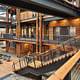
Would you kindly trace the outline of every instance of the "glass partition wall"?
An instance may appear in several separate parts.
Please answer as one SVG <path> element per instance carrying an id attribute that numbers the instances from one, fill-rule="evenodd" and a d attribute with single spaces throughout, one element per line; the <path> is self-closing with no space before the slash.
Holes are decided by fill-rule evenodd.
<path id="1" fill-rule="evenodd" d="M 22 29 L 21 33 L 21 37 L 26 38 L 32 39 L 36 39 L 36 25 L 34 24 L 30 25 L 25 25 L 20 28 L 22 28 L 21 31 Z"/>
<path id="2" fill-rule="evenodd" d="M 53 30 L 53 40 L 65 41 L 72 37 L 76 36 L 76 27 L 74 26 L 61 26 L 59 27 L 54 27 Z"/>

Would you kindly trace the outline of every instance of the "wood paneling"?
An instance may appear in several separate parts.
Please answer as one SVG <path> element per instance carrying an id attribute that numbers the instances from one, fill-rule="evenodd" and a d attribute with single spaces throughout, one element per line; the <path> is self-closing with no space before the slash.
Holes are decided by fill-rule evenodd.
<path id="1" fill-rule="evenodd" d="M 53 40 L 53 25 L 50 25 L 49 23 L 49 40 Z"/>
<path id="2" fill-rule="evenodd" d="M 52 21 L 51 20 L 50 25 L 53 25 L 53 27 L 58 26 L 67 26 L 74 25 L 79 26 L 80 20 L 80 18 L 77 18 L 73 19 L 68 19 L 60 20 Z"/>
<path id="3" fill-rule="evenodd" d="M 75 26 L 76 28 L 76 36 L 80 36 L 80 18 L 77 18 L 73 19 L 67 19 L 55 21 L 51 21 L 50 24 L 50 26 L 54 27 L 59 26 L 66 26 L 64 27 L 69 26 Z"/>
<path id="4" fill-rule="evenodd" d="M 28 11 L 24 11 L 26 12 L 21 12 L 20 15 L 21 20 L 28 19 L 33 17 L 33 13 L 34 14 L 37 12 Z"/>

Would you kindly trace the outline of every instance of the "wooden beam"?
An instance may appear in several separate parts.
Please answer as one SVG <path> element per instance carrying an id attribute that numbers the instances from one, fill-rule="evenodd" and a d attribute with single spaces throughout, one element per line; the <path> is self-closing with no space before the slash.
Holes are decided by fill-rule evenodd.
<path id="1" fill-rule="evenodd" d="M 53 25 L 49 24 L 49 40 L 53 40 Z"/>
<path id="2" fill-rule="evenodd" d="M 12 39 L 14 40 L 6 39 L 2 39 L 1 37 L 0 41 L 7 41 L 12 42 L 23 43 L 34 44 L 36 44 L 36 42 L 29 41 L 17 40 Z"/>
<path id="3" fill-rule="evenodd" d="M 8 22 L 8 9 L 6 12 L 6 22 Z M 6 33 L 9 33 L 9 30 L 7 25 L 6 29 Z"/>
<path id="4" fill-rule="evenodd" d="M 17 23 L 16 32 L 16 37 L 19 38 L 20 36 L 21 31 L 20 22 L 20 9 L 18 8 L 17 7 L 16 12 Z"/>
<path id="5" fill-rule="evenodd" d="M 47 80 L 63 80 L 66 76 L 71 70 L 76 63 L 80 58 L 80 50 L 72 57 L 65 63 L 64 64 L 64 65 L 59 68 L 54 74 L 50 76 Z"/>

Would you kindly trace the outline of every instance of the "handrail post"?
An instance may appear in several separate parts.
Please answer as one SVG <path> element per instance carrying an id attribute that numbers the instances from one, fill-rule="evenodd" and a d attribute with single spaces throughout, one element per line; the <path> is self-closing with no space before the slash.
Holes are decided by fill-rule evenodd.
<path id="1" fill-rule="evenodd" d="M 13 61 L 13 71 L 17 70 L 15 68 L 15 63 Z"/>
<path id="2" fill-rule="evenodd" d="M 26 58 L 27 66 L 28 66 L 27 56 Z"/>
<path id="3" fill-rule="evenodd" d="M 70 41 L 71 50 L 73 50 L 71 42 Z"/>
<path id="4" fill-rule="evenodd" d="M 33 56 L 33 60 L 35 68 L 36 68 L 35 58 Z"/>
<path id="5" fill-rule="evenodd" d="M 21 69 L 21 62 L 19 58 L 20 69 Z"/>
<path id="6" fill-rule="evenodd" d="M 62 45 L 64 49 L 65 52 L 65 47 L 63 43 Z"/>
<path id="7" fill-rule="evenodd" d="M 43 66 L 42 60 L 43 62 L 41 54 L 40 56 L 41 64 Z"/>
<path id="8" fill-rule="evenodd" d="M 33 55 L 33 60 L 35 68 L 36 68 L 36 66 L 34 54 Z"/>
<path id="9" fill-rule="evenodd" d="M 24 57 L 24 62 L 26 67 L 26 62 Z"/>

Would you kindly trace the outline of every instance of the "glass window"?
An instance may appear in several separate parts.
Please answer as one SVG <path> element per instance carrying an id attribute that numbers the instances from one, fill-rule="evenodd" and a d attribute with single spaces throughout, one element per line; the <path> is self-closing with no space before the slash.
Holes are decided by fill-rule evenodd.
<path id="1" fill-rule="evenodd" d="M 76 36 L 76 27 L 75 26 L 71 26 L 70 29 L 70 35 L 72 36 Z"/>

